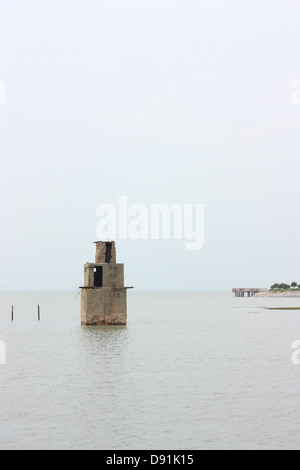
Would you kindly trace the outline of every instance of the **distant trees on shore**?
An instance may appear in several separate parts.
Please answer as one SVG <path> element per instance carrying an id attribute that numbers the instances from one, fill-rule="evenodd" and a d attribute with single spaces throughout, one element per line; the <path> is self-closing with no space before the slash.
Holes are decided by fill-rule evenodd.
<path id="1" fill-rule="evenodd" d="M 292 282 L 291 284 L 281 283 L 280 284 L 276 283 L 272 285 L 270 289 L 273 290 L 279 290 L 296 289 L 296 288 L 300 289 L 300 284 L 299 284 L 296 282 Z"/>

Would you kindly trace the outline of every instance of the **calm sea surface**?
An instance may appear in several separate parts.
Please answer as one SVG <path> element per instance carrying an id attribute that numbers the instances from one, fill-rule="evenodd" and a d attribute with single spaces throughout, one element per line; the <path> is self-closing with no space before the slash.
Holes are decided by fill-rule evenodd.
<path id="1" fill-rule="evenodd" d="M 300 299 L 235 298 L 229 293 L 214 292 L 188 293 L 141 293 L 128 291 L 128 325 L 124 327 L 85 327 L 80 325 L 80 297 L 72 293 L 0 294 L 0 340 L 6 343 L 6 365 L 0 365 L 0 449 L 148 449 L 174 450 L 217 449 L 300 449 L 300 365 L 292 365 L 292 342 L 300 339 L 300 311 L 265 310 L 264 306 L 300 306 Z M 37 321 L 37 303 L 41 307 L 41 322 Z M 14 304 L 14 322 L 10 322 L 11 304 Z"/>

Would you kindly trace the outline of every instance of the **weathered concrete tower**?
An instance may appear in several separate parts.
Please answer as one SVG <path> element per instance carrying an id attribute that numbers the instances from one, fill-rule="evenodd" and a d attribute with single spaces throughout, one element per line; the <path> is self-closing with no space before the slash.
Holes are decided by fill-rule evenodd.
<path id="1" fill-rule="evenodd" d="M 116 253 L 115 242 L 100 242 L 95 242 L 96 246 L 96 254 L 95 263 L 86 263 L 84 267 L 84 285 L 81 292 L 81 323 L 84 325 L 125 325 L 127 322 L 127 287 L 124 286 L 124 264 L 116 264 Z"/>

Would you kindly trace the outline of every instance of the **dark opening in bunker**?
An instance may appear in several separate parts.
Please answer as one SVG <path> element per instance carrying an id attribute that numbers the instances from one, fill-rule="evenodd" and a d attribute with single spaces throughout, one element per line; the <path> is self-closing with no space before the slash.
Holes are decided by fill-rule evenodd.
<path id="1" fill-rule="evenodd" d="M 103 287 L 103 271 L 102 266 L 98 266 L 94 268 L 94 287 Z"/>
<path id="2" fill-rule="evenodd" d="M 105 261 L 106 263 L 110 263 L 112 255 L 112 243 L 110 242 L 106 242 L 106 248 L 105 257 Z"/>

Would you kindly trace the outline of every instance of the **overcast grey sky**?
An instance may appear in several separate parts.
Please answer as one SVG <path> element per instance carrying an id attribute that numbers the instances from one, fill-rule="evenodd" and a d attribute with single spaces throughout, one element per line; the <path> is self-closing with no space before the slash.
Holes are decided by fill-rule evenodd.
<path id="1" fill-rule="evenodd" d="M 117 241 L 117 261 L 125 263 L 126 284 L 141 289 L 230 289 L 234 287 L 267 287 L 274 282 L 300 282 L 300 197 L 299 128 L 300 106 L 292 102 L 292 84 L 300 78 L 300 4 L 297 0 L 44 0 L 0 0 L 0 79 L 6 86 L 6 104 L 0 104 L 0 186 L 1 208 L 0 257 L 0 290 L 76 290 L 83 281 L 83 263 L 94 260 L 98 205 L 105 203 L 117 204 L 120 195 L 127 195 L 129 203 L 153 204 L 158 203 L 205 204 L 205 244 L 201 251 L 185 251 L 185 241 Z"/>

